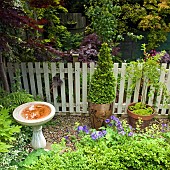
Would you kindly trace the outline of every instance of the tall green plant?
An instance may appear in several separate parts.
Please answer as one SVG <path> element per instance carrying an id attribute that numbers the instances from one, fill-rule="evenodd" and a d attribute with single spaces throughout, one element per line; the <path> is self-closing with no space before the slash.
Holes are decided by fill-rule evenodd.
<path id="1" fill-rule="evenodd" d="M 90 102 L 100 104 L 112 103 L 115 97 L 115 78 L 113 72 L 113 64 L 111 54 L 111 49 L 109 48 L 107 43 L 103 43 L 98 56 L 98 63 L 97 68 L 94 73 L 91 80 L 90 84 L 90 88 L 88 96 Z"/>
<path id="2" fill-rule="evenodd" d="M 168 91 L 165 83 L 160 82 L 160 78 L 161 72 L 164 68 L 161 66 L 160 61 L 161 57 L 164 56 L 165 52 L 163 51 L 155 56 L 153 57 L 146 53 L 146 48 L 144 43 L 142 46 L 142 50 L 144 51 L 145 59 L 130 62 L 126 69 L 127 73 L 126 75 L 129 80 L 129 78 L 132 80 L 131 85 L 128 92 L 130 93 L 128 94 L 132 94 L 132 93 L 136 87 L 137 82 L 141 81 L 141 85 L 143 89 L 141 96 L 141 103 L 144 104 L 148 98 L 154 95 L 158 96 L 159 95 L 161 90 L 163 90 L 164 99 L 167 99 L 165 100 L 166 102 L 169 98 L 169 93 Z M 136 89 L 139 91 L 140 93 L 140 89 Z M 148 93 L 147 91 L 148 89 Z"/>
<path id="3" fill-rule="evenodd" d="M 118 28 L 118 16 L 120 15 L 121 9 L 119 5 L 117 3 L 115 6 L 113 0 L 100 0 L 98 1 L 90 0 L 90 7 L 86 9 L 86 14 L 91 20 L 91 25 L 93 29 L 97 34 L 103 42 L 112 43 L 121 38 L 121 37 L 118 33 L 117 26 Z"/>

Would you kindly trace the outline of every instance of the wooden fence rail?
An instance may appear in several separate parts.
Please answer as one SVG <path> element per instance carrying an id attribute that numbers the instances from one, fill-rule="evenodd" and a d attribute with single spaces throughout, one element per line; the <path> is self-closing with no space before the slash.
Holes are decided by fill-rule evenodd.
<path id="1" fill-rule="evenodd" d="M 6 69 L 11 89 L 16 82 L 20 82 L 20 87 L 35 96 L 39 96 L 43 100 L 54 104 L 57 113 L 60 114 L 70 113 L 74 115 L 79 115 L 82 113 L 88 114 L 88 103 L 87 96 L 89 87 L 89 83 L 94 71 L 95 67 L 94 63 L 90 63 L 88 66 L 87 63 L 80 63 L 78 62 L 74 64 L 70 63 L 65 64 L 63 63 L 56 63 L 42 62 L 44 63 L 37 62 L 33 63 L 29 62 L 30 63 L 7 63 Z M 114 102 L 113 114 L 126 114 L 127 105 L 131 102 L 135 102 L 139 101 L 140 82 L 137 83 L 138 88 L 136 88 L 132 96 L 127 95 L 127 92 L 130 86 L 131 81 L 129 78 L 127 81 L 125 77 L 126 73 L 126 63 L 122 63 L 120 68 L 118 63 L 114 63 L 113 71 L 115 75 L 117 81 L 115 89 L 117 95 Z M 162 106 L 162 92 L 157 98 L 157 112 L 161 115 L 166 115 L 170 114 L 170 107 L 164 109 Z M 161 72 L 160 81 L 165 82 L 170 91 L 170 69 L 166 69 L 166 72 Z M 148 100 L 149 105 L 153 103 L 153 99 L 151 96 Z M 166 63 L 162 65 L 166 68 Z"/>

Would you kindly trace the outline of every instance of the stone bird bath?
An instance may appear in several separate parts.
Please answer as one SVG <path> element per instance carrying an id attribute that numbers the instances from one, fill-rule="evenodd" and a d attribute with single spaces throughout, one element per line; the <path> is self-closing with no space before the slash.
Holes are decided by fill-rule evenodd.
<path id="1" fill-rule="evenodd" d="M 43 148 L 47 147 L 46 146 L 46 141 L 44 136 L 42 132 L 42 125 L 49 121 L 54 117 L 55 113 L 55 107 L 51 104 L 46 102 L 42 102 L 36 101 L 35 102 L 31 102 L 23 104 L 17 107 L 13 112 L 13 116 L 15 120 L 19 123 L 23 125 L 30 126 L 32 127 L 33 131 L 32 139 L 31 144 L 34 149 Z"/>

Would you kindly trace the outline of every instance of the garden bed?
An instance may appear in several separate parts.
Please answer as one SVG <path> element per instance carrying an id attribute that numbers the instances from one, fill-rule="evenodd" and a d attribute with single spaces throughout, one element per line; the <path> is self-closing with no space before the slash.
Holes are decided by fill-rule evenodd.
<path id="1" fill-rule="evenodd" d="M 61 139 L 69 135 L 69 136 L 73 135 L 77 135 L 77 131 L 75 129 L 75 124 L 78 123 L 82 126 L 86 125 L 87 127 L 91 128 L 90 119 L 88 116 L 74 116 L 70 115 L 66 116 L 62 116 L 58 115 L 60 116 L 55 116 L 47 125 L 43 127 L 43 133 L 47 141 L 48 146 L 47 147 L 49 150 L 50 148 L 49 144 L 62 142 L 61 141 Z M 154 118 L 151 123 L 152 124 L 159 124 L 160 127 L 165 124 L 169 127 L 170 127 L 170 123 L 169 119 L 165 118 Z M 126 116 L 122 116 L 121 119 L 125 119 L 128 121 L 127 117 Z M 72 143 L 68 144 L 68 145 L 72 146 Z M 170 129 L 169 130 L 170 132 Z"/>

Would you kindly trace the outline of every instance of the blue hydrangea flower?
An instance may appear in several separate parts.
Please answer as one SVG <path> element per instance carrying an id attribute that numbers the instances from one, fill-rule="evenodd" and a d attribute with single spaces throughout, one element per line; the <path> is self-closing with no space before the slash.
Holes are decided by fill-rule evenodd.
<path id="1" fill-rule="evenodd" d="M 130 130 L 132 130 L 132 126 L 130 124 L 129 126 Z"/>
<path id="2" fill-rule="evenodd" d="M 114 125 L 111 123 L 109 123 L 108 126 L 110 126 L 110 127 Z"/>
<path id="3" fill-rule="evenodd" d="M 167 124 L 163 123 L 162 126 L 163 127 L 167 127 Z"/>
<path id="4" fill-rule="evenodd" d="M 165 132 L 167 125 L 168 124 L 162 123 L 162 130 L 160 131 Z"/>
<path id="5" fill-rule="evenodd" d="M 116 126 L 118 131 L 122 131 L 123 129 L 123 127 L 120 121 L 116 123 Z"/>
<path id="6" fill-rule="evenodd" d="M 118 118 L 113 115 L 111 115 L 110 119 L 111 117 L 111 120 L 118 122 L 120 120 Z"/>
<path id="7" fill-rule="evenodd" d="M 67 141 L 69 138 L 68 136 L 64 136 L 64 137 Z"/>

